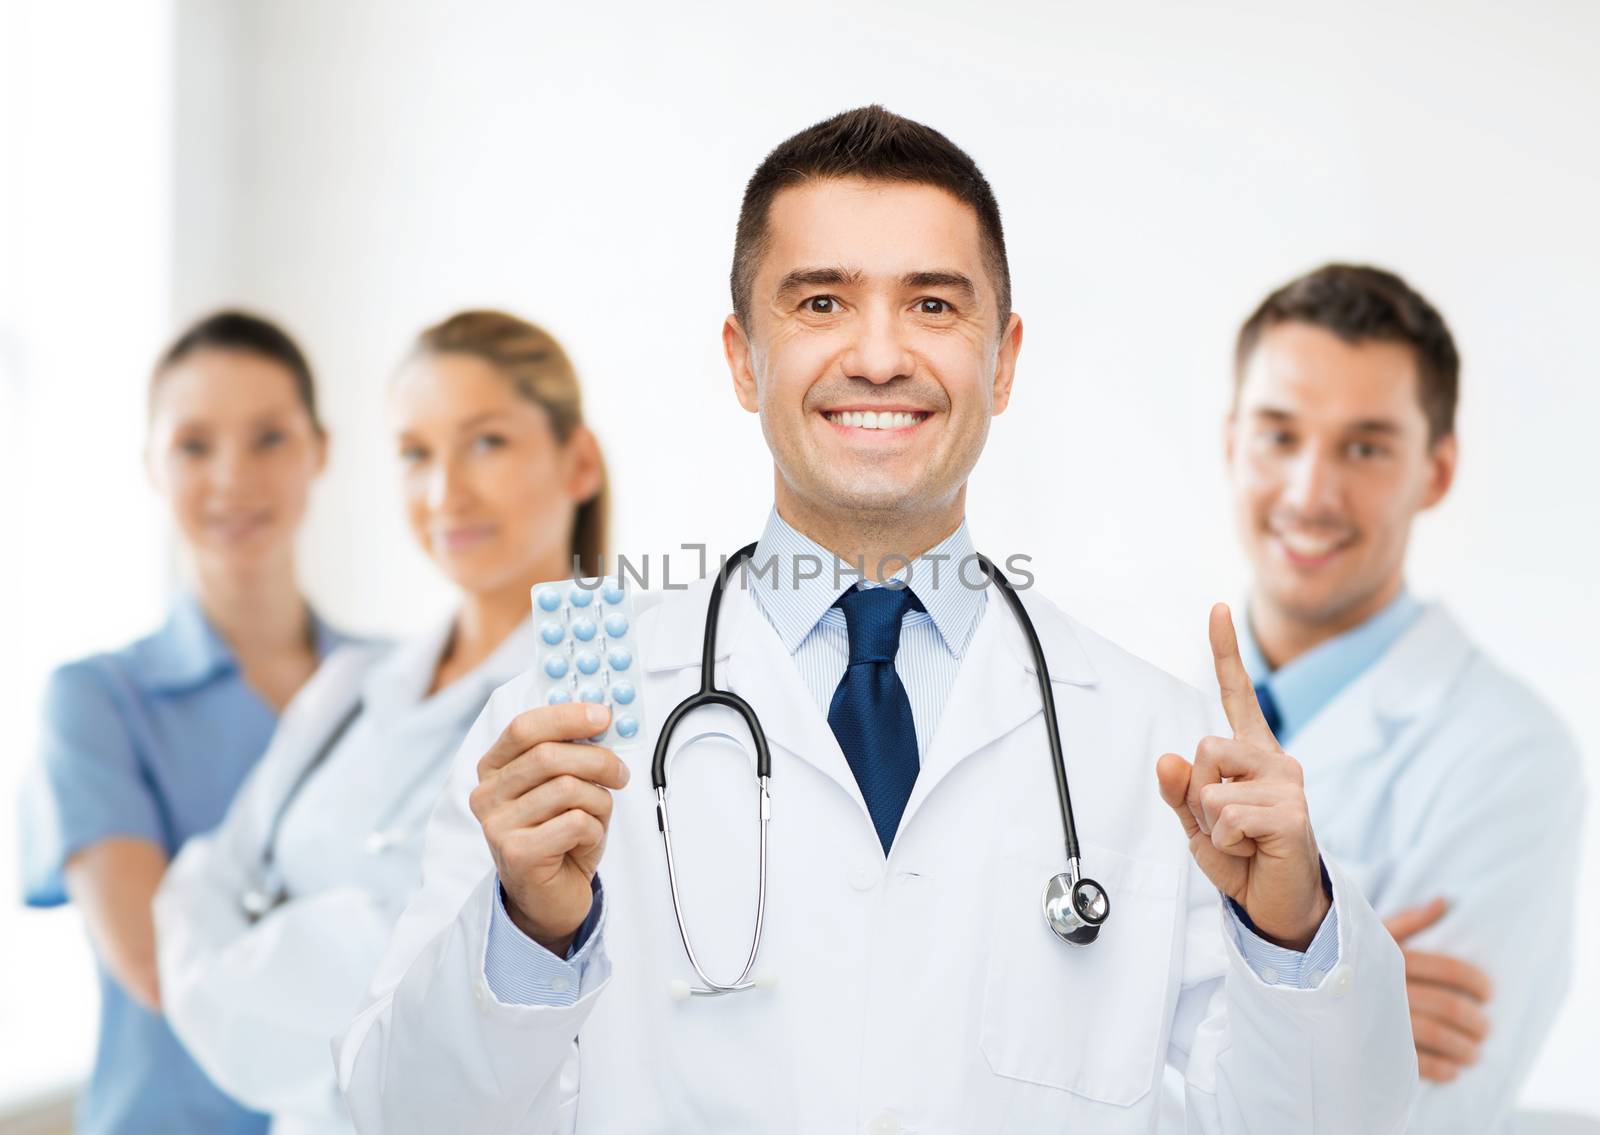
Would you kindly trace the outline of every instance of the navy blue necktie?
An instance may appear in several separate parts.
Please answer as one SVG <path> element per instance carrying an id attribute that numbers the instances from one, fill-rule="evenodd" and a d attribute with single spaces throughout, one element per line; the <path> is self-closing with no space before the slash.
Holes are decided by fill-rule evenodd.
<path id="1" fill-rule="evenodd" d="M 1269 687 L 1265 682 L 1254 686 L 1257 700 L 1266 723 L 1276 738 L 1282 739 L 1281 731 L 1282 721 L 1280 709 Z"/>
<path id="2" fill-rule="evenodd" d="M 829 706 L 828 720 L 860 788 L 886 856 L 889 850 L 920 768 L 913 716 L 908 697 L 894 666 L 905 611 L 925 609 L 908 587 L 876 587 L 847 591 L 833 604 L 844 612 L 849 638 L 849 663 Z"/>

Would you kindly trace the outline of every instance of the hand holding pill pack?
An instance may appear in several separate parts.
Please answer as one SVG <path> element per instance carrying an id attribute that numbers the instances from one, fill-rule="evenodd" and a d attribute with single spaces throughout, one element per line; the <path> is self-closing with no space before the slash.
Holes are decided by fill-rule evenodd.
<path id="1" fill-rule="evenodd" d="M 576 701 L 607 705 L 613 714 L 607 730 L 589 739 L 620 750 L 638 742 L 643 721 L 633 596 L 618 578 L 553 581 L 532 587 L 533 615 L 537 633 L 538 704 L 556 705 Z"/>

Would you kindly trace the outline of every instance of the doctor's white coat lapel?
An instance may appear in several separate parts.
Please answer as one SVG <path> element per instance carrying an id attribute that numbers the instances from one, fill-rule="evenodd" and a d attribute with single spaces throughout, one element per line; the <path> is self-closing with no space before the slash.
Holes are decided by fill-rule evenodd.
<path id="1" fill-rule="evenodd" d="M 1442 607 L 1430 604 L 1380 659 L 1342 691 L 1306 724 L 1287 746 L 1307 767 L 1308 776 L 1332 773 L 1349 764 L 1371 758 L 1386 749 L 1410 723 L 1429 716 L 1459 680 L 1474 651 L 1458 624 Z"/>
<path id="2" fill-rule="evenodd" d="M 1338 860 L 1383 914 L 1395 912 L 1381 892 L 1392 863 L 1382 849 L 1394 841 L 1386 833 L 1394 820 L 1394 785 L 1410 755 L 1428 748 L 1440 724 L 1437 716 L 1470 664 L 1475 650 L 1461 629 L 1444 608 L 1431 604 L 1378 661 L 1337 695 L 1286 743 L 1285 748 L 1302 764 L 1314 827 L 1325 852 Z"/>
<path id="3" fill-rule="evenodd" d="M 957 765 L 1043 712 L 1036 669 L 1023 632 L 1002 594 L 992 588 L 986 608 L 967 648 L 947 703 L 927 747 L 900 825 L 904 829 L 937 786 Z M 716 685 L 745 697 L 758 714 L 770 745 L 781 748 L 833 781 L 856 804 L 865 823 L 872 821 L 858 784 L 827 721 L 787 651 L 750 592 L 734 583 L 725 592 L 716 653 Z M 650 707 L 656 722 L 699 688 L 703 630 L 710 583 L 702 580 L 677 602 L 663 603 L 645 667 L 651 673 L 681 671 L 666 704 Z M 1088 654 L 1063 615 L 1046 600 L 1030 597 L 1023 600 L 1034 616 L 1053 684 L 1092 688 L 1098 679 Z M 685 722 L 668 748 L 670 782 L 670 760 L 692 741 L 714 731 L 743 739 L 745 730 L 732 710 L 701 710 Z M 782 792 L 781 777 L 774 771 L 774 800 Z M 1040 749 L 1039 762 L 1049 762 L 1048 750 Z"/>
<path id="4" fill-rule="evenodd" d="M 900 826 L 903 831 L 936 788 L 959 764 L 1042 713 L 1042 699 L 1035 664 L 1020 625 L 1002 594 L 992 587 L 984 613 L 969 643 L 948 700 L 930 742 Z M 1040 637 L 1053 688 L 1063 685 L 1092 688 L 1099 679 L 1086 651 L 1059 611 L 1045 599 L 1024 598 Z M 1043 745 L 1037 758 L 1043 768 L 1051 758 Z M 1067 725 L 1062 725 L 1063 745 L 1070 748 Z"/>

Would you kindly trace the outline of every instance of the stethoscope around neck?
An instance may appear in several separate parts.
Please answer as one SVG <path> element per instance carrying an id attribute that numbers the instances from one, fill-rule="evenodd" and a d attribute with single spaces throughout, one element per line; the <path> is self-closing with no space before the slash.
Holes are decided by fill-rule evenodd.
<path id="1" fill-rule="evenodd" d="M 727 583 L 738 566 L 753 555 L 757 545 L 753 543 L 739 550 L 724 564 L 711 588 L 703 640 L 700 689 L 675 707 L 664 721 L 654 749 L 652 770 L 658 825 L 663 841 L 674 914 L 687 958 L 703 985 L 686 989 L 688 996 L 715 996 L 752 989 L 768 983 L 752 976 L 760 949 L 767 895 L 768 831 L 771 816 L 770 749 L 758 716 L 750 704 L 734 692 L 715 688 L 714 658 L 721 599 Z M 755 924 L 750 949 L 739 975 L 730 982 L 719 982 L 708 975 L 694 951 L 680 899 L 667 798 L 667 755 L 673 733 L 684 718 L 698 709 L 718 706 L 730 708 L 746 723 L 755 747 L 758 794 L 759 866 Z M 1044 651 L 1032 622 L 1008 578 L 983 555 L 975 557 L 988 577 L 999 589 L 1028 640 L 1040 688 L 1047 738 L 1053 763 L 1066 852 L 1066 870 L 1048 879 L 1041 899 L 1044 918 L 1051 931 L 1064 942 L 1082 946 L 1094 942 L 1109 915 L 1109 897 L 1102 885 L 1082 874 L 1080 853 L 1054 700 Z"/>
<path id="2" fill-rule="evenodd" d="M 327 736 L 311 759 L 303 766 L 275 809 L 256 867 L 254 880 L 239 897 L 239 907 L 247 921 L 253 924 L 290 899 L 289 892 L 276 867 L 276 854 L 280 831 L 285 818 L 306 785 L 324 764 L 364 710 L 363 703 L 359 699 Z M 401 813 L 424 782 L 438 772 L 435 764 L 425 763 L 415 778 L 396 795 L 395 802 L 375 824 L 366 837 L 364 849 L 372 855 L 381 854 L 419 834 L 421 829 L 396 827 L 396 823 Z"/>

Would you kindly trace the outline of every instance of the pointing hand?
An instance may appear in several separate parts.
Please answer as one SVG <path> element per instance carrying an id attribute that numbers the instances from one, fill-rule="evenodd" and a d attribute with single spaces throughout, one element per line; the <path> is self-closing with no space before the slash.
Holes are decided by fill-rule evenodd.
<path id="1" fill-rule="evenodd" d="M 1193 764 L 1176 754 L 1162 755 L 1156 768 L 1161 794 L 1183 825 L 1193 857 L 1215 886 L 1239 904 L 1263 936 L 1290 949 L 1306 949 L 1332 905 L 1322 885 L 1319 853 L 1310 821 L 1300 764 L 1282 750 L 1262 714 L 1242 659 L 1228 606 L 1219 603 L 1212 609 L 1209 628 L 1216 675 L 1233 738 L 1207 737 L 1199 742 Z"/>

